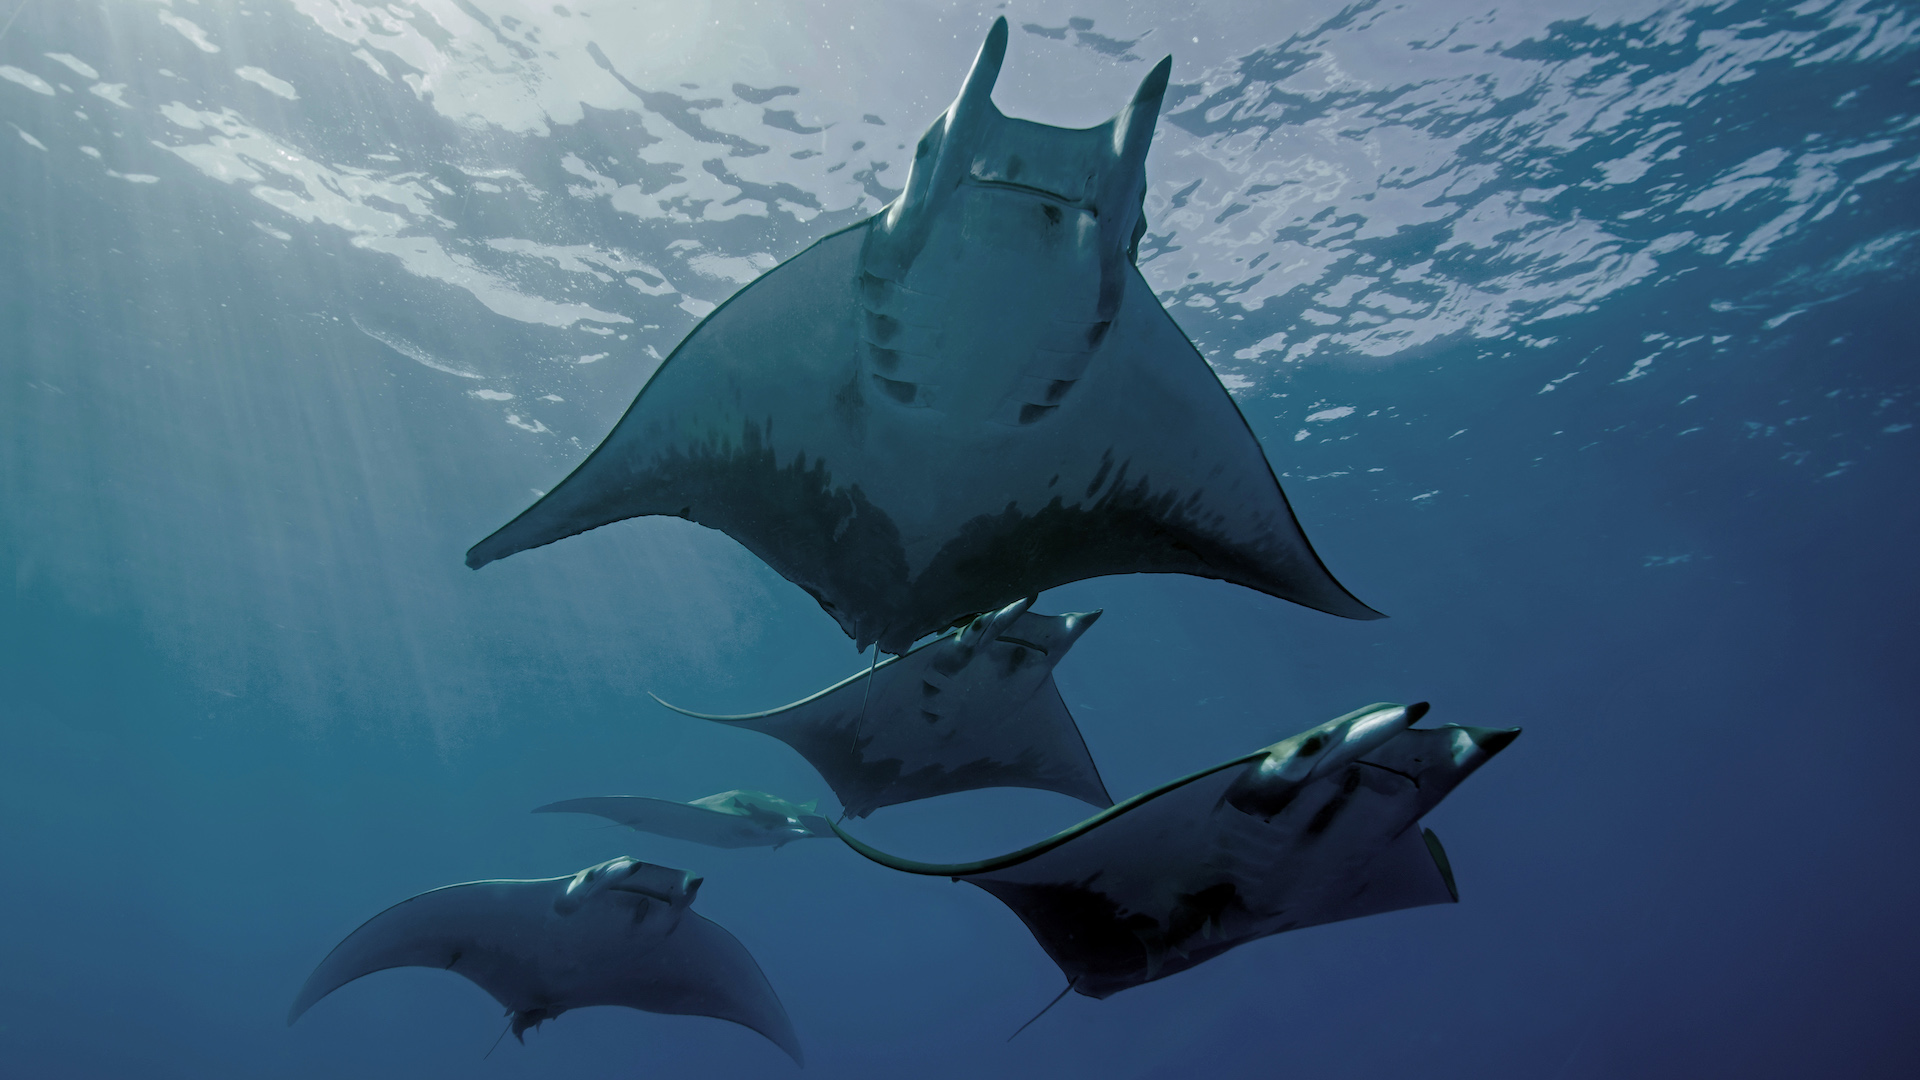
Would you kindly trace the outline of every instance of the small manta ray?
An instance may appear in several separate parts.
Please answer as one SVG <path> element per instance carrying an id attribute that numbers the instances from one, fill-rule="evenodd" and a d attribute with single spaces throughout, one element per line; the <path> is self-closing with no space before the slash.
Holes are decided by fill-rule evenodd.
<path id="1" fill-rule="evenodd" d="M 1112 802 L 1054 681 L 1053 668 L 1101 612 L 1043 616 L 1028 611 L 1031 600 L 1019 600 L 794 704 L 765 712 L 733 716 L 705 715 L 660 702 L 683 714 L 760 731 L 788 743 L 822 774 L 850 817 L 861 818 L 884 806 L 983 787 L 1014 786 L 1056 791 L 1103 808 Z"/>
<path id="2" fill-rule="evenodd" d="M 1068 989 L 1098 999 L 1192 967 L 1248 941 L 1309 926 L 1459 900 L 1451 870 L 1438 838 L 1418 821 L 1471 773 L 1515 739 L 1519 729 L 1409 728 L 1428 708 L 1422 705 L 1373 704 L 1268 747 L 1147 791 L 1027 849 L 996 858 L 950 865 L 915 862 L 880 852 L 834 827 L 852 848 L 879 864 L 911 873 L 952 877 L 979 886 L 1012 908 L 1069 980 Z"/>
<path id="3" fill-rule="evenodd" d="M 997 18 L 955 101 L 919 141 L 901 195 L 875 217 L 825 238 L 748 285 L 694 328 L 649 380 L 612 432 L 568 478 L 466 554 L 470 568 L 634 516 L 674 515 L 726 533 L 818 601 L 854 641 L 895 654 L 964 618 L 1072 581 L 1117 573 L 1179 573 L 1224 580 L 1351 619 L 1380 618 L 1336 581 L 1308 542 L 1255 436 L 1214 371 L 1168 314 L 1134 264 L 1143 234 L 1144 163 L 1169 79 L 1171 57 L 1155 66 L 1121 113 L 1094 128 L 1067 129 L 1004 116 L 990 98 L 1008 47 L 1007 21 Z"/>
<path id="4" fill-rule="evenodd" d="M 375 916 L 341 942 L 310 975 L 288 1014 L 289 1025 L 333 990 L 365 975 L 395 967 L 426 967 L 450 970 L 474 982 L 509 1010 L 511 1032 L 523 1041 L 523 1032 L 576 1007 L 618 1005 L 655 1013 L 708 1016 L 737 1023 L 760 1033 L 801 1063 L 801 1049 L 784 1008 L 751 954 L 726 930 L 689 909 L 703 880 L 687 872 L 620 857 L 560 878 L 480 881 L 435 889 L 402 902 Z"/>
<path id="5" fill-rule="evenodd" d="M 615 796 L 580 798 L 552 803 L 534 809 L 534 813 L 582 813 L 600 816 L 639 831 L 720 848 L 771 847 L 777 849 L 794 840 L 833 836 L 830 822 L 816 813 L 814 803 L 798 805 L 765 793 L 733 789 L 686 803 L 638 796 Z"/>

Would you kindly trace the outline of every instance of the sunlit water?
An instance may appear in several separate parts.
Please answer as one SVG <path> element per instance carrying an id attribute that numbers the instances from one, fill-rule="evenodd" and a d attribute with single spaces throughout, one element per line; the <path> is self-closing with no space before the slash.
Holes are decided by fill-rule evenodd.
<path id="1" fill-rule="evenodd" d="M 1920 13 L 1901 3 L 1006 4 L 536 3 L 513 0 L 27 0 L 0 50 L 0 972 L 0 1073 L 33 1076 L 733 1075 L 791 1069 L 775 1047 L 724 1023 L 600 1008 L 572 1013 L 481 1060 L 503 1022 L 481 990 L 445 972 L 393 971 L 350 985 L 288 1030 L 285 1006 L 331 943 L 389 902 L 452 880 L 561 874 L 624 852 L 706 874 L 700 906 L 754 950 L 822 1076 L 1897 1076 L 1916 1050 L 1915 692 L 1916 265 L 1920 265 Z M 1141 269 L 1247 413 L 1327 563 L 1389 622 L 1352 624 L 1209 581 L 1121 577 L 1051 591 L 1039 610 L 1106 609 L 1058 674 L 1111 790 L 1129 794 L 1378 699 L 1433 701 L 1431 722 L 1526 726 L 1527 735 L 1428 819 L 1450 850 L 1463 902 L 1284 935 L 1100 1003 L 1073 997 L 1009 1045 L 1004 1038 L 1060 988 L 1059 974 L 1008 910 L 971 887 L 890 874 L 829 843 L 719 852 L 526 811 L 557 798 L 626 792 L 689 799 L 738 786 L 815 799 L 825 785 L 780 744 L 665 713 L 644 692 L 719 712 L 775 706 L 850 674 L 861 661 L 818 606 L 721 535 L 670 519 L 627 522 L 471 573 L 460 556 L 578 463 L 683 334 L 745 282 L 894 197 L 917 137 L 951 98 L 993 15 L 1015 26 L 996 100 L 1009 115 L 1079 127 L 1108 118 L 1161 55 L 1176 67 L 1151 157 Z M 924 857 L 975 857 L 1019 845 L 1081 817 L 1081 805 L 1047 793 L 989 790 L 884 811 L 860 826 L 876 843 Z"/>

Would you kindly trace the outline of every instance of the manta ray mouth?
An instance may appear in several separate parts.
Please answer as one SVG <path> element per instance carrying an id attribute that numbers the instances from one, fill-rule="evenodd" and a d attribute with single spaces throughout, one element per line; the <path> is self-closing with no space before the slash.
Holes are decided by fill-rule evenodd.
<path id="1" fill-rule="evenodd" d="M 971 177 L 966 181 L 976 186 L 1014 191 L 1041 199 L 1047 202 L 1087 213 L 1091 216 L 1097 218 L 1098 212 L 1096 208 L 1078 198 L 1068 196 L 1043 188 L 1006 180 Z"/>

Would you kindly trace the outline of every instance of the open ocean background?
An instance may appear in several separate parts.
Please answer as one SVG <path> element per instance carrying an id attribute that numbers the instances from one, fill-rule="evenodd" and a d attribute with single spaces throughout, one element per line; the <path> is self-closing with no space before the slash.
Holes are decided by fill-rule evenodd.
<path id="1" fill-rule="evenodd" d="M 771 1043 L 722 1021 L 589 1008 L 483 1055 L 504 1021 L 483 991 L 447 972 L 396 970 L 347 986 L 286 1028 L 293 993 L 335 941 L 393 901 L 457 880 L 558 875 L 622 853 L 705 874 L 699 907 L 750 947 L 790 1010 L 816 1076 L 1761 1077 L 1912 1075 L 1920 1015 L 1920 708 L 1920 373 L 1920 8 L 1881 0 L 1024 3 L 423 0 L 0 0 L 0 230 L 0 1074 L 23 1077 L 737 1076 L 793 1069 Z M 1162 54 L 1176 63 L 1152 156 L 1141 269 L 1238 398 L 1327 564 L 1388 621 L 1354 624 L 1218 583 L 1178 577 L 1101 578 L 1044 594 L 1036 611 L 1106 609 L 1058 674 L 1109 788 L 1120 798 L 1379 699 L 1433 702 L 1429 724 L 1524 725 L 1526 734 L 1428 818 L 1451 854 L 1463 902 L 1285 934 L 1100 1003 L 1074 996 L 1009 1044 L 1062 979 L 1012 913 L 977 888 L 889 873 L 836 844 L 716 851 L 528 810 L 556 798 L 623 793 L 690 799 L 737 786 L 832 804 L 825 785 L 782 744 L 667 713 L 644 694 L 723 713 L 791 702 L 865 666 L 825 613 L 726 537 L 679 520 L 629 521 L 470 573 L 461 555 L 584 457 L 697 319 L 762 271 L 892 198 L 916 139 L 951 99 L 994 14 L 1014 24 L 996 100 L 1008 114 L 1073 127 L 1104 121 Z M 1063 795 L 999 789 L 886 810 L 857 826 L 876 845 L 921 858 L 972 858 L 1016 847 L 1085 816 Z"/>

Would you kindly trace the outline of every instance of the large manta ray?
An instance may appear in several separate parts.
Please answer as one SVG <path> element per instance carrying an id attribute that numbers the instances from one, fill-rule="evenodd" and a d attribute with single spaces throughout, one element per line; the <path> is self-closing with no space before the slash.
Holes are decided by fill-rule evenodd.
<path id="1" fill-rule="evenodd" d="M 684 714 L 759 731 L 788 743 L 820 771 L 850 817 L 861 818 L 884 806 L 983 787 L 1010 786 L 1053 790 L 1103 808 L 1113 803 L 1053 679 L 1053 668 L 1098 617 L 1100 611 L 1047 616 L 1028 612 L 1030 600 L 1020 600 L 796 703 L 764 712 L 727 717 L 698 713 L 660 702 Z"/>
<path id="2" fill-rule="evenodd" d="M 1334 579 L 1307 541 L 1256 439 L 1223 386 L 1133 265 L 1143 222 L 1144 162 L 1170 73 L 1170 56 L 1151 71 L 1128 106 L 1107 123 L 1076 131 L 1003 116 L 990 99 L 1008 44 L 1006 19 L 997 19 L 956 100 L 919 141 L 903 193 L 875 218 L 827 237 L 746 287 L 696 327 L 652 377 L 610 435 L 567 479 L 466 555 L 472 568 L 625 518 L 674 515 L 723 531 L 816 598 L 854 640 L 900 655 L 918 638 L 1050 587 L 1109 573 L 1182 573 L 1221 579 L 1348 618 L 1378 618 Z"/>
<path id="3" fill-rule="evenodd" d="M 1452 874 L 1438 838 L 1418 821 L 1464 779 L 1518 736 L 1518 729 L 1410 728 L 1428 706 L 1374 704 L 1272 745 L 1143 793 L 1029 848 L 996 858 L 961 864 L 920 863 L 879 852 L 835 827 L 844 841 L 868 858 L 897 870 L 964 880 L 996 896 L 1018 915 L 1080 994 L 1097 999 L 1184 970 L 1246 942 L 1285 931 L 1407 908 L 1458 901 Z"/>
<path id="4" fill-rule="evenodd" d="M 620 857 L 564 877 L 533 880 L 488 880 L 437 888 L 404 901 L 369 920 L 340 943 L 310 975 L 288 1014 L 289 1025 L 332 991 L 360 977 L 390 968 L 414 966 L 452 970 L 482 987 L 509 1011 L 514 1036 L 574 1008 L 611 1004 L 657 1013 L 707 1016 L 731 1021 L 760 1033 L 800 1062 L 802 1053 L 787 1014 L 753 957 L 729 932 L 689 909 L 702 880 L 690 873 Z"/>

